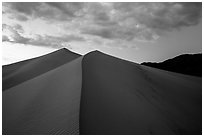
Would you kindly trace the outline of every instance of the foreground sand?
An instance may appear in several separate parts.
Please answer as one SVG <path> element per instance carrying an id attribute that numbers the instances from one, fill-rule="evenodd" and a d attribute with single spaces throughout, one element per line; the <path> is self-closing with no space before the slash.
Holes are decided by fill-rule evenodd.
<path id="1" fill-rule="evenodd" d="M 149 134 L 201 134 L 202 126 L 202 101 L 201 78 L 193 77 L 152 68 L 117 59 L 99 52 L 92 52 L 85 56 L 83 60 L 82 85 L 82 91 L 80 113 L 80 133 L 83 134 Z"/>
<path id="2" fill-rule="evenodd" d="M 11 88 L 3 92 L 2 100 L 3 130 L 3 134 L 32 134 L 71 134 L 79 134 L 79 108 L 81 88 L 81 63 L 82 57 L 79 58 L 58 68 L 52 70 L 39 76 L 25 82 L 21 84 Z"/>
<path id="3" fill-rule="evenodd" d="M 75 59 L 35 77 L 11 87 L 3 92 L 2 98 L 3 100 L 2 118 L 3 122 L 3 134 L 85 134 L 116 134 L 114 135 L 129 134 L 137 135 L 144 134 L 148 135 L 151 134 L 159 135 L 157 134 L 202 134 L 202 79 L 197 77 L 189 76 L 157 69 L 141 65 L 116 58 L 97 51 L 94 51 L 82 57 Z M 28 70 L 25 74 L 24 71 L 15 71 L 16 75 L 23 77 L 28 72 L 34 72 Z M 50 61 L 55 58 L 49 58 Z M 40 63 L 36 62 L 34 66 Z"/>

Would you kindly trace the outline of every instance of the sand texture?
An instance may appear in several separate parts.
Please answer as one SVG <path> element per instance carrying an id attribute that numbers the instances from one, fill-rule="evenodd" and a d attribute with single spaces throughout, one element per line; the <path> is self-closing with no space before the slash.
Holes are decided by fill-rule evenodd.
<path id="1" fill-rule="evenodd" d="M 21 84 L 11 88 L 3 92 L 2 101 L 3 106 L 2 111 L 3 109 L 3 134 L 8 134 L 12 135 L 17 134 L 25 134 L 30 135 L 36 134 L 40 135 L 55 134 L 79 134 L 79 107 L 80 103 L 81 83 L 81 63 L 82 57 L 61 66 L 48 72 L 36 77 Z"/>
<path id="2" fill-rule="evenodd" d="M 198 134 L 202 134 L 202 78 L 162 70 L 130 62 L 117 58 L 108 55 L 98 51 L 94 51 L 82 56 L 73 54 L 67 50 L 63 49 L 39 58 L 13 64 L 3 68 L 3 86 L 4 92 L 2 92 L 2 127 L 3 134 L 16 135 L 22 134 L 33 135 L 40 135 L 61 134 L 65 135 L 72 134 L 99 135 L 152 135 L 163 135 Z"/>
<path id="3" fill-rule="evenodd" d="M 82 94 L 80 112 L 80 133 L 83 134 L 201 134 L 202 126 L 202 107 L 201 78 L 194 77 L 178 74 L 144 66 L 118 59 L 99 52 L 92 52 L 85 56 L 83 60 L 82 71 Z"/>

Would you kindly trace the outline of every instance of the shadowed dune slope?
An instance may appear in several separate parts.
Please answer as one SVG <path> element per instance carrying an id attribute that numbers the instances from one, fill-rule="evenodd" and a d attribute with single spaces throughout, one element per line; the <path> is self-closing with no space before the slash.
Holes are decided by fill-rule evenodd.
<path id="1" fill-rule="evenodd" d="M 2 67 L 2 87 L 3 91 L 21 83 L 25 81 L 33 78 L 48 71 L 60 66 L 77 58 L 81 56 L 81 55 L 74 53 L 64 48 L 59 50 L 43 56 L 32 59 L 27 60 L 20 62 L 8 65 L 6 65 Z"/>
<path id="2" fill-rule="evenodd" d="M 79 110 L 81 91 L 81 79 L 82 75 L 81 64 L 82 56 L 76 59 L 59 67 L 47 72 L 23 83 L 9 89 L 3 92 L 2 99 L 2 128 L 3 134 L 17 135 L 22 134 L 32 135 L 35 134 L 39 135 L 60 134 L 79 134 Z"/>
<path id="3" fill-rule="evenodd" d="M 96 51 L 88 54 L 83 58 L 82 65 L 82 90 L 80 112 L 80 133 L 83 134 L 201 134 L 202 126 L 202 83 L 200 78 L 165 71 L 141 65 L 118 59 Z"/>

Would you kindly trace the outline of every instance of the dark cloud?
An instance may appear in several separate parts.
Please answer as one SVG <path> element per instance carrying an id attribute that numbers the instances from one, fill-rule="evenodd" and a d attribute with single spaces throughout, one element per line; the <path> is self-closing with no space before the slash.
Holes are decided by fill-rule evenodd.
<path id="1" fill-rule="evenodd" d="M 54 17 L 58 17 L 60 15 L 59 12 L 58 12 L 54 10 L 49 8 L 46 4 L 37 2 L 5 2 L 4 4 L 3 2 L 3 7 L 8 7 L 4 9 L 4 10 L 14 16 L 12 16 L 12 17 L 23 21 L 28 19 L 28 17 L 34 18 L 51 19 L 59 19 Z"/>
<path id="2" fill-rule="evenodd" d="M 82 29 L 81 28 L 81 33 L 100 37 L 104 39 L 115 40 L 121 40 L 130 41 L 135 40 L 150 41 L 154 40 L 158 38 L 158 35 L 154 32 L 147 28 L 139 28 L 128 26 L 118 25 L 118 24 L 116 25 L 111 27 L 107 26 L 99 27 L 93 28 L 95 27 L 86 27 Z"/>
<path id="3" fill-rule="evenodd" d="M 2 31 L 6 29 L 7 25 L 6 24 L 2 24 Z"/>
<path id="4" fill-rule="evenodd" d="M 84 35 L 95 36 L 100 37 L 105 39 L 116 40 L 120 39 L 125 41 L 138 40 L 150 41 L 155 40 L 164 33 L 168 31 L 177 30 L 182 29 L 180 28 L 196 25 L 201 21 L 202 13 L 202 2 L 179 3 L 156 2 L 155 3 L 147 2 L 132 2 L 98 3 L 70 3 L 72 2 L 64 3 L 60 2 L 60 3 L 55 2 L 47 3 L 32 3 L 6 3 L 2 5 L 8 7 L 12 12 L 13 10 L 13 15 L 16 15 L 16 19 L 24 21 L 28 20 L 30 18 L 40 18 L 48 22 L 53 21 L 62 21 L 66 24 L 72 24 L 76 23 L 81 25 L 75 25 L 77 30 Z"/>
<path id="5" fill-rule="evenodd" d="M 6 35 L 2 35 L 2 42 L 9 41 L 10 41 L 8 37 Z"/>
<path id="6" fill-rule="evenodd" d="M 94 23 L 98 25 L 99 27 L 92 28 L 83 30 L 82 32 L 87 34 L 99 36 L 103 38 L 114 39 L 132 40 L 136 39 L 141 40 L 149 40 L 149 41 L 157 39 L 159 35 L 166 31 L 178 30 L 183 27 L 195 25 L 199 23 L 201 19 L 202 13 L 202 3 L 112 3 L 112 10 L 104 10 L 101 12 L 102 17 L 105 16 L 102 19 L 96 11 L 95 15 L 99 17 L 94 19 Z M 107 15 L 107 11 L 110 11 Z M 107 16 L 110 18 L 104 18 Z M 103 26 L 102 30 L 100 26 Z M 110 25 L 103 25 L 108 24 Z M 99 8 L 102 9 L 104 8 Z"/>
<path id="7" fill-rule="evenodd" d="M 87 12 L 86 10 L 87 14 L 88 14 L 92 16 L 94 21 L 101 21 L 105 22 L 110 21 L 110 19 L 109 15 L 110 9 L 106 6 L 101 5 L 103 4 L 97 3 L 88 3 L 86 9 L 87 7 Z"/>
<path id="8" fill-rule="evenodd" d="M 40 7 L 41 3 L 35 2 L 12 2 L 8 3 L 5 3 L 6 5 L 7 6 L 11 9 L 21 13 L 23 13 L 28 15 L 32 15 L 33 13 L 34 12 L 39 10 L 39 5 Z"/>
<path id="9" fill-rule="evenodd" d="M 2 12 L 3 16 L 5 16 L 9 14 L 8 18 L 13 19 L 15 19 L 19 21 L 27 21 L 29 19 L 25 13 L 21 12 L 20 12 L 17 10 L 13 9 L 12 5 L 9 4 L 11 3 L 2 3 Z"/>
<path id="10" fill-rule="evenodd" d="M 23 27 L 19 24 L 15 24 L 13 27 L 15 30 L 21 33 L 24 33 L 24 31 Z"/>
<path id="11" fill-rule="evenodd" d="M 15 16 L 13 17 L 20 21 L 27 21 L 28 19 L 29 18 L 24 15 L 18 14 Z"/>
<path id="12" fill-rule="evenodd" d="M 74 3 L 68 2 L 70 3 L 56 2 L 40 3 L 38 2 L 9 2 L 2 4 L 10 9 L 9 10 L 8 12 L 12 13 L 17 16 L 15 18 L 22 21 L 25 21 L 29 18 L 26 16 L 30 16 L 32 18 L 40 18 L 45 20 L 52 21 L 56 20 L 57 21 L 61 21 L 70 20 L 70 18 L 72 18 L 76 16 L 80 16 L 80 9 L 81 11 L 83 7 L 83 3 Z"/>
<path id="13" fill-rule="evenodd" d="M 98 27 L 98 29 L 90 28 L 85 28 L 82 30 L 81 31 L 82 34 L 87 34 L 97 36 L 108 39 L 114 39 L 115 37 L 112 29 L 104 28 L 99 29 Z"/>
<path id="14" fill-rule="evenodd" d="M 124 3 L 116 3 L 115 6 L 116 10 L 121 13 L 125 13 L 126 15 L 120 19 L 123 19 L 132 18 L 139 24 L 145 25 L 147 28 L 164 30 L 168 30 L 177 29 L 181 27 L 186 26 L 194 25 L 198 24 L 201 18 L 202 10 L 202 4 L 200 3 Z"/>
<path id="15" fill-rule="evenodd" d="M 58 9 L 59 10 L 63 13 L 71 17 L 74 17 L 78 15 L 76 13 L 82 9 L 83 8 L 83 4 L 85 3 L 73 2 L 66 3 L 62 2 L 56 3 L 58 2 L 48 2 L 47 4 L 53 7 Z"/>

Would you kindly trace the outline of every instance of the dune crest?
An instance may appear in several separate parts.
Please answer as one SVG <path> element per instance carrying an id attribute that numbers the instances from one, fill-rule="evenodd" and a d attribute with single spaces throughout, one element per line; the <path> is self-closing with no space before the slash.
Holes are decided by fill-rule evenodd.
<path id="1" fill-rule="evenodd" d="M 122 134 L 126 135 L 127 134 L 201 134 L 202 126 L 202 106 L 201 79 L 189 76 L 183 75 L 143 66 L 138 64 L 118 59 L 99 52 L 92 52 L 83 57 L 82 68 L 82 91 L 80 113 L 80 134 L 114 134 L 118 135 Z"/>
<path id="2" fill-rule="evenodd" d="M 3 92 L 2 101 L 3 106 L 2 110 L 3 122 L 3 134 L 8 134 L 12 135 L 19 134 L 34 134 L 38 135 L 57 134 L 79 134 L 79 110 L 81 90 L 81 63 L 82 57 L 74 60 L 48 72 L 34 78 L 16 86 L 9 89 Z"/>
<path id="3" fill-rule="evenodd" d="M 81 56 L 81 55 L 74 53 L 65 48 L 63 48 L 59 50 L 46 55 L 31 59 L 23 61 L 8 65 L 3 66 L 2 81 L 3 85 L 2 90 L 3 88 L 3 91 L 21 83 L 25 81 L 33 78 L 39 75 L 58 67 L 75 59 Z"/>
<path id="4" fill-rule="evenodd" d="M 64 53 L 60 51 L 43 56 L 36 60 L 35 59 L 19 65 L 18 63 L 3 68 L 3 72 L 7 78 L 7 82 L 3 81 L 3 86 L 7 87 L 2 94 L 2 104 L 3 134 L 34 134 L 38 135 L 60 134 L 67 135 L 65 134 L 108 135 L 147 135 L 152 134 L 156 135 L 185 134 L 202 134 L 202 78 L 175 73 L 157 69 L 120 59 L 103 53 L 99 51 L 93 51 L 83 56 Z M 4 84 L 12 82 L 15 83 L 8 86 Z M 29 73 L 33 77 L 26 77 Z M 62 59 L 62 63 L 56 63 Z M 20 69 L 13 71 L 15 67 Z M 25 75 L 26 79 L 23 78 Z"/>

